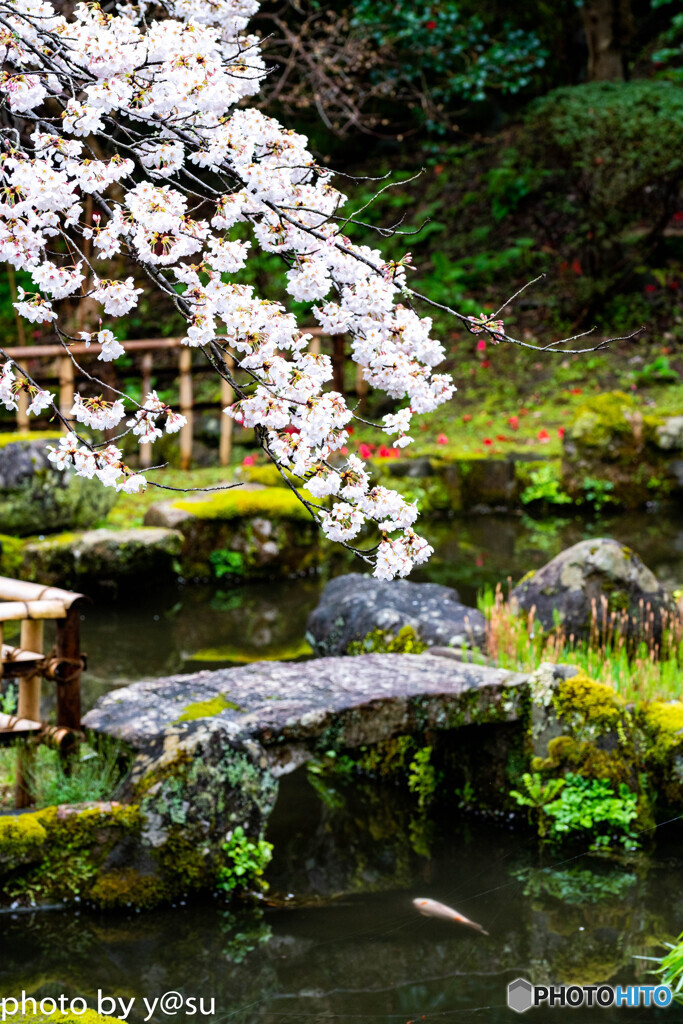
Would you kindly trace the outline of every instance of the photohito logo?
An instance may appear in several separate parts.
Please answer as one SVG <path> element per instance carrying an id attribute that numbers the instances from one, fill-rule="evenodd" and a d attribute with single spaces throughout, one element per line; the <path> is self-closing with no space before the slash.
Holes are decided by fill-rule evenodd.
<path id="1" fill-rule="evenodd" d="M 673 999 L 671 988 L 665 985 L 641 985 L 621 986 L 597 985 L 579 986 L 575 985 L 545 986 L 534 986 L 527 979 L 517 978 L 508 985 L 508 1007 L 518 1013 L 522 1013 L 533 1007 L 544 1006 L 552 1007 L 621 1007 L 667 1007 Z"/>

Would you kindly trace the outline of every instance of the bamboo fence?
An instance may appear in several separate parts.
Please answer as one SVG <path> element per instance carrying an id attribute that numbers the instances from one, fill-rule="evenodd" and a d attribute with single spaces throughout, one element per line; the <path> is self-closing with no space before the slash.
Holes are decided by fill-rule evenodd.
<path id="1" fill-rule="evenodd" d="M 0 576 L 0 675 L 18 680 L 18 704 L 16 716 L 0 712 L 0 745 L 8 745 L 20 740 L 32 740 L 56 747 L 64 756 L 74 747 L 80 734 L 81 718 L 81 674 L 87 662 L 80 650 L 80 609 L 86 598 L 78 593 Z M 28 782 L 35 745 L 30 742 L 19 747 L 15 799 L 18 809 L 30 805 Z M 41 719 L 41 692 L 43 679 L 56 684 L 57 698 L 56 726 Z M 56 638 L 53 650 L 48 654 L 43 653 L 43 625 L 45 620 L 56 620 Z M 3 623 L 20 621 L 20 642 L 18 647 L 3 643 Z"/>
<path id="2" fill-rule="evenodd" d="M 208 368 L 193 366 L 193 350 L 181 344 L 181 337 L 130 340 L 125 343 L 126 353 L 140 357 L 137 365 L 125 370 L 126 376 L 140 379 L 142 396 L 151 391 L 154 368 L 154 354 L 177 350 L 177 377 L 179 388 L 179 411 L 186 419 L 186 424 L 181 428 L 179 440 L 181 469 L 189 469 L 192 463 L 194 440 L 194 422 L 197 409 L 206 407 L 205 403 L 197 406 L 192 374 L 207 373 Z M 40 361 L 43 365 L 35 372 L 32 368 L 31 375 L 39 384 L 45 380 L 44 363 L 56 360 L 56 375 L 58 383 L 58 406 L 62 415 L 68 419 L 73 404 L 75 391 L 75 369 L 72 357 L 95 356 L 102 350 L 99 343 L 76 342 L 71 345 L 67 354 L 62 345 L 56 344 L 22 345 L 5 349 L 7 356 L 22 365 L 26 362 Z M 337 391 L 344 393 L 344 374 L 346 362 L 345 341 L 343 335 L 330 338 L 333 370 L 333 387 Z M 233 434 L 233 421 L 230 416 L 221 415 L 218 455 L 220 466 L 227 466 L 230 462 Z M 15 416 L 16 428 L 22 434 L 30 431 L 30 422 L 26 412 L 26 402 L 21 402 Z M 234 402 L 234 391 L 227 381 L 221 380 L 220 410 Z M 140 447 L 140 468 L 145 469 L 153 465 L 153 445 L 147 444 Z M 312 352 L 320 353 L 323 334 L 319 328 L 309 328 L 306 332 L 313 335 L 310 347 Z M 354 390 L 361 401 L 367 396 L 368 387 L 358 367 Z"/>

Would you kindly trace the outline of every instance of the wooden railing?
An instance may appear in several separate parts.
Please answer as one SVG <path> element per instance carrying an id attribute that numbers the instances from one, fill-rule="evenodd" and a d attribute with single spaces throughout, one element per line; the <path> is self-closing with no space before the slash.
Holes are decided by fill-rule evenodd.
<path id="1" fill-rule="evenodd" d="M 140 354 L 139 367 L 125 370 L 127 376 L 140 377 L 142 396 L 151 390 L 153 373 L 158 372 L 154 365 L 154 353 L 177 351 L 177 377 L 179 384 L 179 411 L 188 421 L 181 430 L 179 438 L 181 468 L 188 469 L 192 462 L 195 412 L 198 407 L 194 400 L 193 372 L 206 374 L 211 369 L 205 365 L 192 368 L 193 349 L 181 344 L 181 337 L 132 340 L 125 342 L 126 353 Z M 8 357 L 22 366 L 35 361 L 57 360 L 58 403 L 61 414 L 68 418 L 73 405 L 75 388 L 75 368 L 72 356 L 76 359 L 94 357 L 102 350 L 99 343 L 76 342 L 71 345 L 67 354 L 62 346 L 57 344 L 28 345 L 4 349 Z M 331 341 L 331 352 L 334 375 L 333 387 L 343 393 L 345 363 L 344 338 L 336 335 Z M 226 467 L 230 462 L 233 434 L 233 420 L 228 416 L 220 415 L 219 464 Z M 23 433 L 30 431 L 31 422 L 26 412 L 26 400 L 20 402 L 16 417 L 16 429 Z M 234 392 L 229 383 L 221 380 L 220 410 L 234 401 Z M 153 464 L 153 445 L 140 445 L 140 467 L 147 468 Z M 306 328 L 307 332 L 312 334 L 311 351 L 320 352 L 323 333 L 319 328 Z M 355 391 L 361 399 L 367 392 L 367 386 L 359 371 L 356 376 Z M 104 374 L 118 371 L 115 364 L 100 364 L 96 377 Z M 41 386 L 45 386 L 45 373 L 31 369 L 31 375 Z"/>
<path id="2" fill-rule="evenodd" d="M 6 745 L 24 739 L 47 743 L 65 754 L 76 744 L 81 724 L 80 678 L 85 665 L 85 657 L 80 650 L 80 609 L 85 599 L 82 594 L 0 576 L 0 675 L 18 680 L 18 703 L 16 715 L 0 713 L 0 745 Z M 16 791 L 16 807 L 28 806 L 30 799 L 28 784 L 33 748 L 29 743 L 19 749 Z M 57 685 L 57 726 L 41 720 L 41 691 L 43 678 Z M 3 643 L 3 624 L 10 621 L 21 621 L 19 648 Z M 43 653 L 43 625 L 45 620 L 56 620 L 56 640 L 53 650 L 47 655 Z"/>

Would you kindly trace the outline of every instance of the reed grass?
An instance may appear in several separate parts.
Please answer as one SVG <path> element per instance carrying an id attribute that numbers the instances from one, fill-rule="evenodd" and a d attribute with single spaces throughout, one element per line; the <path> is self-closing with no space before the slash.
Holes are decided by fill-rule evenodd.
<path id="1" fill-rule="evenodd" d="M 533 671 L 543 662 L 574 664 L 596 681 L 610 685 L 627 701 L 657 700 L 679 700 L 683 694 L 683 620 L 679 614 L 669 615 L 663 612 L 661 638 L 656 637 L 654 614 L 650 606 L 642 602 L 637 616 L 631 616 L 626 612 L 610 612 L 606 596 L 592 602 L 589 638 L 581 639 L 566 633 L 558 619 L 553 629 L 547 630 L 537 621 L 535 606 L 527 613 L 520 613 L 516 600 L 499 583 L 495 589 L 488 588 L 479 596 L 479 607 L 486 619 L 486 653 L 475 648 L 467 655 L 473 662 L 521 671 Z"/>

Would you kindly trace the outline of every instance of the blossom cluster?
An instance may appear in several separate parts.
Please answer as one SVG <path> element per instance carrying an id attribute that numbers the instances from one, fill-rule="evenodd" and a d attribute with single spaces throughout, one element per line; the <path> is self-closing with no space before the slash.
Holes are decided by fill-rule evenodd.
<path id="1" fill-rule="evenodd" d="M 380 532 L 375 574 L 383 578 L 406 574 L 432 550 L 413 530 L 417 507 L 385 488 L 373 487 L 365 464 L 356 456 L 343 457 L 352 413 L 342 395 L 328 389 L 332 374 L 330 358 L 314 353 L 291 312 L 229 278 L 244 268 L 252 243 L 287 260 L 286 287 L 293 300 L 314 302 L 315 319 L 326 334 L 348 333 L 353 357 L 369 384 L 404 404 L 399 412 L 384 416 L 383 427 L 396 449 L 409 445 L 411 416 L 435 409 L 455 392 L 450 377 L 435 371 L 446 352 L 431 335 L 432 322 L 411 309 L 405 274 L 411 255 L 387 265 L 379 250 L 353 243 L 338 225 L 345 196 L 333 186 L 331 172 L 315 163 L 304 138 L 244 102 L 257 93 L 266 68 L 255 36 L 246 31 L 258 6 L 257 0 L 169 0 L 165 17 L 151 17 L 155 10 L 125 2 L 106 12 L 96 3 L 77 3 L 66 17 L 45 0 L 0 0 L 0 102 L 7 107 L 9 128 L 0 128 L 0 258 L 29 273 L 36 291 L 18 295 L 17 312 L 34 323 L 54 323 L 59 301 L 89 296 L 106 322 L 131 313 L 142 291 L 132 276 L 111 279 L 114 258 L 127 255 L 178 305 L 188 321 L 184 343 L 215 357 L 216 346 L 231 357 L 248 382 L 238 387 L 238 401 L 224 412 L 257 429 L 271 457 L 306 480 L 311 493 L 327 502 L 314 510 L 327 536 L 345 543 L 356 540 L 370 523 Z M 50 455 L 55 464 L 128 491 L 142 485 L 123 463 L 116 447 L 79 445 L 74 432 Z M 142 445 L 181 426 L 183 421 L 151 393 L 126 424 Z M 121 400 L 76 399 L 71 416 L 93 429 L 112 428 L 126 415 Z M 85 342 L 98 341 L 101 361 L 117 359 L 126 349 L 110 328 L 80 335 Z M 232 228 L 248 224 L 253 242 L 230 236 Z M 3 377 L 0 401 L 11 401 L 12 381 Z"/>

